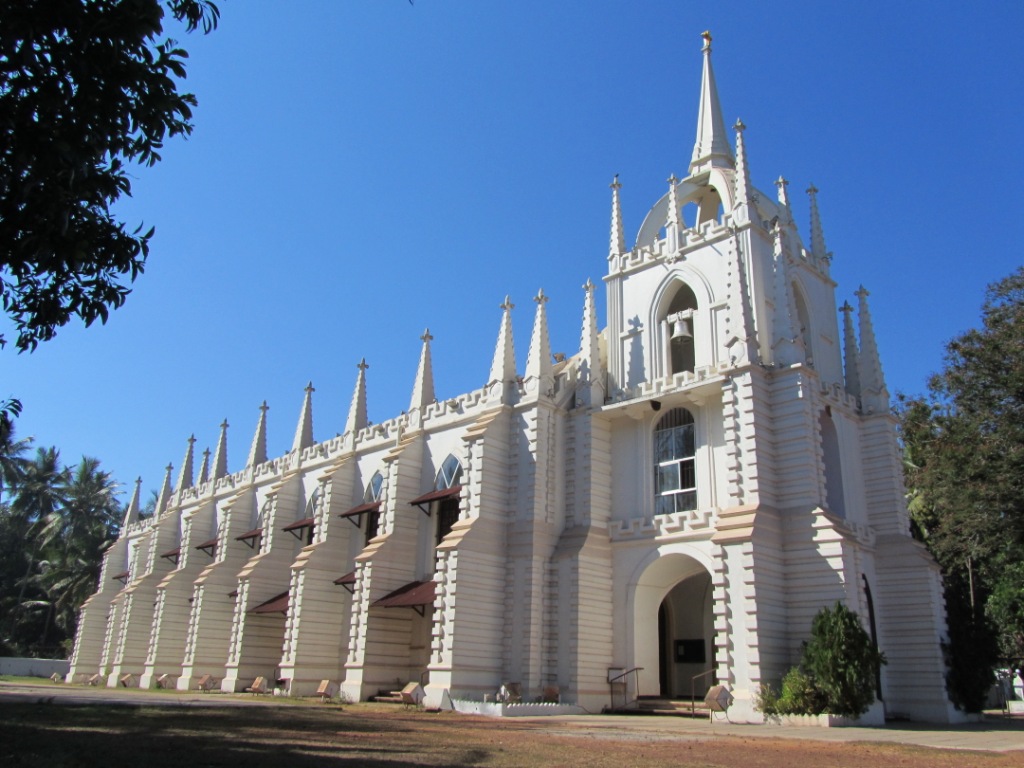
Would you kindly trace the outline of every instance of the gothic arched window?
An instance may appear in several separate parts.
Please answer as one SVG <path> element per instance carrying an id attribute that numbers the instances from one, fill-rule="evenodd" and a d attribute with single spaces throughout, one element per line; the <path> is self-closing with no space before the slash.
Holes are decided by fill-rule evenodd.
<path id="1" fill-rule="evenodd" d="M 365 488 L 363 499 L 364 504 L 370 504 L 381 501 L 383 482 L 383 477 L 380 471 L 376 471 Z M 366 533 L 365 542 L 367 543 L 379 533 L 379 525 L 380 513 L 379 508 L 368 511 L 367 516 Z"/>
<path id="2" fill-rule="evenodd" d="M 813 336 L 810 318 L 806 303 L 802 291 L 798 289 L 794 282 L 793 287 L 794 302 L 797 316 L 796 319 L 799 325 L 799 332 L 805 349 L 806 363 L 813 367 L 813 348 L 812 350 Z"/>
<path id="3" fill-rule="evenodd" d="M 675 408 L 664 415 L 657 424 L 654 434 L 655 494 L 655 514 L 659 515 L 695 509 L 697 504 L 695 461 L 695 426 L 692 414 L 684 408 Z"/>
<path id="4" fill-rule="evenodd" d="M 457 492 L 437 500 L 437 523 L 436 544 L 440 542 L 450 531 L 459 518 L 459 506 L 460 498 Z M 461 463 L 455 456 L 450 454 L 444 461 L 436 476 L 435 485 L 435 491 L 452 490 L 460 489 L 463 471 Z"/>
<path id="5" fill-rule="evenodd" d="M 825 504 L 829 511 L 840 517 L 846 517 L 841 451 L 837 431 L 829 409 L 824 409 L 821 414 L 819 419 L 825 477 L 826 495 Z"/>

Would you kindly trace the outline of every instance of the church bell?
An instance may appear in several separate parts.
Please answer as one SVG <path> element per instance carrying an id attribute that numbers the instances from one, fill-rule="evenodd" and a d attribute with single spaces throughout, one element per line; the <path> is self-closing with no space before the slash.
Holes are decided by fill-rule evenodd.
<path id="1" fill-rule="evenodd" d="M 671 336 L 672 341 L 692 340 L 693 336 L 687 319 L 678 319 L 673 322 L 673 328 Z"/>

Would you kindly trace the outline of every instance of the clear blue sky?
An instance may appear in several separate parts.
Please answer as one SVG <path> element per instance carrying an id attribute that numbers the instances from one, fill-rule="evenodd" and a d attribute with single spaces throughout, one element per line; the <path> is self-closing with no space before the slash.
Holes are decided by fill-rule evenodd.
<path id="1" fill-rule="evenodd" d="M 276 456 L 290 447 L 306 381 L 314 381 L 314 436 L 321 441 L 343 430 L 359 359 L 366 356 L 370 420 L 382 421 L 407 408 L 423 329 L 431 328 L 437 396 L 448 397 L 479 387 L 486 379 L 505 293 L 512 295 L 518 366 L 524 366 L 537 288 L 548 294 L 553 350 L 573 353 L 578 344 L 584 281 L 599 283 L 606 267 L 610 180 L 619 173 L 629 242 L 671 173 L 684 176 L 692 147 L 700 80 L 700 31 L 712 30 L 716 79 L 728 124 L 742 117 L 755 186 L 770 193 L 779 174 L 789 179 L 796 217 L 807 242 L 806 186 L 816 184 L 839 302 L 867 286 L 890 391 L 919 392 L 941 363 L 944 342 L 977 323 L 984 287 L 1023 263 L 1017 230 L 1021 220 L 1024 2 L 751 2 L 484 0 L 221 0 L 221 29 L 206 38 L 173 30 L 191 54 L 186 85 L 199 99 L 192 138 L 168 144 L 160 166 L 137 169 L 133 199 L 119 208 L 126 221 L 158 228 L 149 264 L 128 301 L 104 327 L 69 326 L 31 355 L 0 352 L 4 393 L 24 400 L 18 433 L 59 447 L 66 464 L 93 455 L 127 487 L 140 474 L 146 491 L 159 487 L 166 463 L 179 467 L 189 434 L 212 449 L 222 419 L 229 420 L 229 469 L 242 469 L 263 399 L 269 402 L 269 450 Z"/>

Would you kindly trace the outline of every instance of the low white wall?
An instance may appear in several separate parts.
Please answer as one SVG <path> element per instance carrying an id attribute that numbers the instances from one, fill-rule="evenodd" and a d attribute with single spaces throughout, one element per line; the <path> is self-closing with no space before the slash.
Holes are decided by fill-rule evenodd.
<path id="1" fill-rule="evenodd" d="M 69 660 L 24 658 L 20 657 L 0 657 L 0 675 L 25 676 L 48 678 L 55 673 L 59 674 L 63 679 L 69 671 L 70 664 Z"/>
<path id="2" fill-rule="evenodd" d="M 538 716 L 544 716 L 585 714 L 585 710 L 578 706 L 571 704 L 545 703 L 519 703 L 483 702 L 452 699 L 451 704 L 453 709 L 457 712 L 467 714 L 476 714 L 497 717 Z"/>

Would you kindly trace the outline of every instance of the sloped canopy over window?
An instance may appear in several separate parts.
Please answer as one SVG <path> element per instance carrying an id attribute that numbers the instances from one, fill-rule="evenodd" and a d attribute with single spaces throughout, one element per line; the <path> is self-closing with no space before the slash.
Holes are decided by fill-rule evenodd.
<path id="1" fill-rule="evenodd" d="M 278 613 L 287 614 L 289 599 L 289 592 L 286 591 L 278 595 L 251 609 L 249 613 L 256 614 L 271 614 Z"/>
<path id="2" fill-rule="evenodd" d="M 425 606 L 434 604 L 436 585 L 433 581 L 414 581 L 405 585 L 374 602 L 370 607 L 412 607 L 422 616 L 425 612 Z"/>
<path id="3" fill-rule="evenodd" d="M 455 497 L 461 493 L 462 485 L 457 485 L 450 488 L 446 488 L 429 492 L 409 502 L 412 505 L 416 505 L 422 508 L 424 504 L 428 504 L 433 501 Z M 429 516 L 429 508 L 424 510 Z"/>
<path id="4" fill-rule="evenodd" d="M 211 557 L 213 557 L 216 551 L 218 540 L 217 538 L 213 538 L 198 545 L 195 548 L 203 551 Z"/>
<path id="5" fill-rule="evenodd" d="M 372 512 L 378 512 L 381 505 L 381 501 L 372 501 L 374 502 L 364 503 L 359 505 L 339 514 L 340 518 L 347 518 L 351 520 L 358 526 L 360 517 L 365 514 Z"/>
<path id="6" fill-rule="evenodd" d="M 171 560 L 176 565 L 178 564 L 181 552 L 181 546 L 161 554 L 160 557 L 166 559 Z"/>
<path id="7" fill-rule="evenodd" d="M 262 537 L 263 529 L 262 527 L 258 527 L 243 534 L 236 537 L 236 541 L 243 541 L 251 548 L 255 548 L 259 539 Z"/>
<path id="8" fill-rule="evenodd" d="M 435 479 L 435 490 L 413 499 L 410 504 L 419 506 L 425 514 L 430 515 L 430 503 L 459 496 L 462 488 L 461 481 L 463 471 L 461 463 L 454 455 L 449 454 L 444 461 Z"/>
<path id="9" fill-rule="evenodd" d="M 352 594 L 354 591 L 354 586 L 356 582 L 356 575 L 354 570 L 334 580 L 333 584 L 342 586 Z"/>

